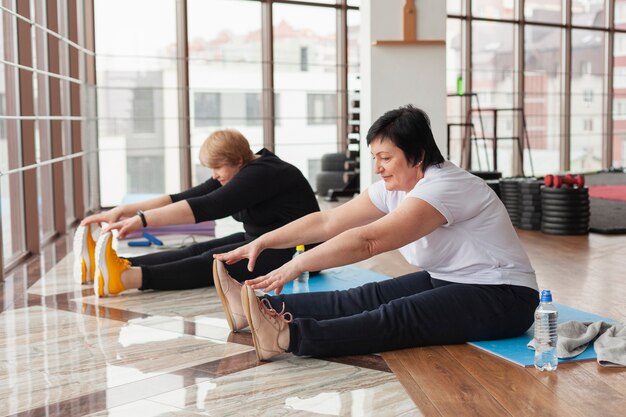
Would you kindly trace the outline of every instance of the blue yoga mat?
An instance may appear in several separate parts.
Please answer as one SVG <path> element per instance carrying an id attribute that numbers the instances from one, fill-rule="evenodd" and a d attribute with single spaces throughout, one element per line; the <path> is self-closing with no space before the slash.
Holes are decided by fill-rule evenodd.
<path id="1" fill-rule="evenodd" d="M 534 351 L 527 347 L 528 342 L 533 339 L 534 329 L 533 325 L 524 335 L 518 337 L 491 341 L 471 342 L 470 344 L 517 364 L 526 367 L 534 365 Z M 555 304 L 558 311 L 558 323 L 569 321 L 591 322 L 600 321 L 614 323 L 614 320 L 572 308 L 565 305 Z M 597 355 L 593 347 L 593 343 L 590 343 L 586 350 L 578 356 L 568 359 L 559 359 L 559 363 L 583 360 L 597 359 Z"/>
<path id="2" fill-rule="evenodd" d="M 317 275 L 311 275 L 307 286 L 295 281 L 285 285 L 282 292 L 286 294 L 297 293 L 342 290 L 356 287 L 371 282 L 383 281 L 391 277 L 354 266 L 346 266 L 325 270 Z M 534 325 L 524 335 L 514 338 L 488 341 L 472 342 L 468 343 L 521 366 L 533 366 L 535 352 L 527 347 L 528 342 L 533 338 L 534 330 Z M 615 320 L 579 310 L 560 304 L 555 304 L 559 312 L 558 322 L 562 323 L 570 320 L 585 322 L 605 321 L 613 324 Z M 559 359 L 559 363 L 581 360 L 597 359 L 597 355 L 591 343 L 584 352 L 574 358 L 566 359 Z"/>
<path id="3" fill-rule="evenodd" d="M 365 269 L 353 266 L 344 266 L 325 270 L 318 274 L 311 275 L 307 284 L 300 283 L 296 281 L 289 282 L 283 288 L 282 294 L 344 290 L 360 286 L 370 282 L 376 282 L 390 279 L 390 277 Z"/>

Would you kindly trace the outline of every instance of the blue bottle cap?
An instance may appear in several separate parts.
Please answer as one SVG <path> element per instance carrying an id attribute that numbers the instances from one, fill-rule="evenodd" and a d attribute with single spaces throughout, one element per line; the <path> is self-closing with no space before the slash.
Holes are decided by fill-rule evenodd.
<path id="1" fill-rule="evenodd" d="M 548 289 L 544 290 L 542 290 L 540 300 L 542 302 L 552 302 L 552 295 L 550 290 Z"/>

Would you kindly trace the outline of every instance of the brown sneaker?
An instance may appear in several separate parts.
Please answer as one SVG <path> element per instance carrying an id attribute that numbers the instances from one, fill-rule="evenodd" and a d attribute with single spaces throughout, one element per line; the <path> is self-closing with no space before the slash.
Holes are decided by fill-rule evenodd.
<path id="1" fill-rule="evenodd" d="M 284 304 L 281 313 L 274 310 L 268 300 L 263 297 L 260 301 L 256 296 L 254 290 L 249 286 L 243 285 L 241 292 L 241 298 L 244 309 L 252 334 L 257 357 L 259 361 L 265 360 L 285 352 L 288 348 L 289 344 L 289 330 L 288 323 L 293 320 L 292 314 L 284 311 Z"/>
<path id="2" fill-rule="evenodd" d="M 229 326 L 232 332 L 237 332 L 249 326 L 241 302 L 241 290 L 242 284 L 237 281 L 230 276 L 222 261 L 216 260 L 213 261 L 213 277 L 216 290 L 222 304 L 226 317 Z"/>

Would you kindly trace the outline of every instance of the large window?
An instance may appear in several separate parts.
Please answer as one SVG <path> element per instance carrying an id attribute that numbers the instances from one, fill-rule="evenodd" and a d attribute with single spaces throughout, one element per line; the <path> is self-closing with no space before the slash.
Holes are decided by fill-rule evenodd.
<path id="1" fill-rule="evenodd" d="M 461 151 L 463 147 L 462 139 L 465 135 L 467 126 L 462 126 L 465 119 L 464 111 L 466 99 L 465 97 L 466 89 L 465 69 L 462 59 L 462 55 L 464 38 L 462 28 L 463 22 L 458 19 L 448 19 L 447 23 L 446 42 L 448 46 L 446 51 L 447 69 L 446 75 L 447 107 L 447 118 L 450 125 L 449 129 L 450 137 L 450 145 L 448 149 L 448 153 L 450 160 L 457 164 L 462 164 L 461 157 L 462 159 Z M 454 9 L 455 14 L 461 11 L 459 9 Z M 448 10 L 450 13 L 450 3 L 448 3 Z"/>
<path id="2" fill-rule="evenodd" d="M 133 194 L 162 194 L 180 191 L 179 156 L 179 104 L 176 20 L 176 0 L 95 0 L 98 93 L 100 190 L 101 206 L 113 206 L 134 198 Z M 130 178 L 137 175 L 150 177 L 149 182 Z M 140 184 L 149 183 L 144 190 L 140 190 Z M 145 10 L 151 10 L 148 19 Z"/>
<path id="3" fill-rule="evenodd" d="M 571 107 L 571 119 L 570 126 L 571 148 L 570 156 L 571 170 L 578 172 L 585 172 L 598 170 L 602 168 L 602 139 L 603 135 L 602 126 L 603 112 L 604 80 L 606 72 L 603 53 L 605 41 L 605 34 L 599 31 L 583 30 L 572 30 L 572 37 Z M 594 95 L 589 94 L 596 91 Z"/>
<path id="4" fill-rule="evenodd" d="M 261 6 L 259 2 L 243 0 L 188 0 L 189 83 L 190 100 L 192 104 L 191 115 L 191 141 L 192 183 L 197 183 L 207 178 L 209 173 L 207 169 L 201 166 L 198 159 L 199 148 L 209 134 L 216 129 L 233 128 L 242 132 L 250 142 L 254 152 L 263 146 L 263 113 L 261 105 L 262 79 L 262 63 Z"/>
<path id="5" fill-rule="evenodd" d="M 337 127 L 338 119 L 336 23 L 336 10 L 332 8 L 320 8 L 304 5 L 276 3 L 273 9 L 274 62 L 274 78 L 275 88 L 281 97 L 281 108 L 280 123 L 275 132 L 276 151 L 279 156 L 297 166 L 313 184 L 315 179 L 309 169 L 314 166 L 324 153 L 337 152 Z"/>
<path id="6" fill-rule="evenodd" d="M 0 138 L 0 173 L 4 173 L 0 177 L 0 206 L 2 237 L 2 253 L 5 265 L 25 251 L 25 228 L 23 212 L 22 173 L 5 174 L 6 172 L 20 167 L 21 155 L 20 151 L 21 143 L 17 133 L 19 125 L 15 119 L 18 115 L 17 74 L 17 53 L 14 42 L 4 42 L 4 39 L 15 38 L 16 30 L 16 18 L 7 11 L 0 10 L 0 31 L 3 37 L 3 42 L 0 42 L 0 57 L 9 63 L 0 63 L 0 98 L 2 102 L 0 106 L 0 122 L 2 126 Z"/>
<path id="7" fill-rule="evenodd" d="M 527 25 L 525 31 L 525 41 L 524 106 L 528 137 L 531 149 L 525 156 L 525 171 L 530 174 L 530 161 L 536 175 L 543 175 L 554 172 L 559 167 L 559 159 L 561 139 L 561 80 L 562 75 L 561 50 L 562 29 L 535 25 Z"/>
<path id="8" fill-rule="evenodd" d="M 337 133 L 347 130 L 346 96 L 355 110 L 359 100 L 359 0 L 280 1 L 236 0 L 57 0 L 53 11 L 47 2 L 9 0 L 0 8 L 0 58 L 0 202 L 3 261 L 4 268 L 59 233 L 64 233 L 89 210 L 112 206 L 151 194 L 171 193 L 204 180 L 211 173 L 198 163 L 198 149 L 210 132 L 222 128 L 238 128 L 249 140 L 255 152 L 265 145 L 302 170 L 312 182 L 321 154 L 335 151 L 349 141 Z M 23 19 L 16 19 L 19 6 Z"/>
<path id="9" fill-rule="evenodd" d="M 482 124 L 476 118 L 478 103 L 472 101 L 471 109 L 458 105 L 448 104 L 448 123 L 474 123 L 479 135 L 482 125 L 488 139 L 496 131 L 498 139 L 498 169 L 506 176 L 524 173 L 538 175 L 563 171 L 583 172 L 624 165 L 623 151 L 626 141 L 626 126 L 623 121 L 626 88 L 626 0 L 615 0 L 613 9 L 606 0 L 580 0 L 569 2 L 562 0 L 523 0 L 523 19 L 518 16 L 519 0 L 457 0 L 448 2 L 448 94 L 456 92 L 455 86 L 461 86 L 464 93 L 478 94 L 483 114 Z M 517 145 L 510 138 L 527 137 L 523 166 L 519 163 Z M 468 168 L 479 168 L 475 150 L 469 159 L 460 162 Z M 467 135 L 451 126 L 451 139 L 461 137 L 467 141 Z M 481 161 L 489 160 L 492 144 L 488 141 L 486 154 Z M 610 52 L 614 54 L 613 68 L 606 68 Z M 610 36 L 613 42 L 614 51 L 607 51 L 606 46 Z M 606 91 L 608 80 L 612 75 L 613 91 Z M 473 38 L 468 48 L 462 39 L 467 35 Z M 459 72 L 460 62 L 468 62 L 470 66 Z M 613 111 L 607 111 L 609 100 L 613 100 Z M 613 136 L 609 137 L 606 126 L 612 126 Z M 614 19 L 614 29 L 606 23 Z M 473 117 L 466 118 L 469 109 Z"/>
<path id="10" fill-rule="evenodd" d="M 513 25 L 507 23 L 475 22 L 472 29 L 472 59 L 473 67 L 472 92 L 477 94 L 481 108 L 499 109 L 499 112 L 491 111 L 480 113 L 474 112 L 471 119 L 477 131 L 477 136 L 489 139 L 480 146 L 483 151 L 478 152 L 480 147 L 473 147 L 472 169 L 493 170 L 496 165 L 492 159 L 492 140 L 497 135 L 497 170 L 502 172 L 505 177 L 512 174 L 511 163 L 513 152 L 517 150 L 517 144 L 510 139 L 500 139 L 514 137 L 512 119 L 516 116 L 514 112 L 507 110 L 515 107 L 516 97 L 514 82 Z M 482 120 L 478 120 L 481 114 Z"/>
<path id="11" fill-rule="evenodd" d="M 191 163 L 191 186 L 205 180 L 210 173 L 198 160 L 198 151 L 207 136 L 217 129 L 233 128 L 242 132 L 256 152 L 263 146 L 271 148 L 282 158 L 298 167 L 313 183 L 316 164 L 324 153 L 336 151 L 347 139 L 338 135 L 338 124 L 348 124 L 345 105 L 340 107 L 342 94 L 358 101 L 359 79 L 358 39 L 359 31 L 358 1 L 345 2 L 348 7 L 346 12 L 339 1 L 298 2 L 242 0 L 133 0 L 95 0 L 96 37 L 98 57 L 99 162 L 101 173 L 112 163 L 119 167 L 116 175 L 100 183 L 101 205 L 106 206 L 119 204 L 129 193 L 130 164 L 148 157 L 155 162 L 162 160 L 167 170 L 157 170 L 153 175 L 160 176 L 161 171 L 169 173 L 161 180 L 160 192 L 175 192 L 187 179 L 170 173 L 179 171 L 179 150 L 189 135 L 189 159 Z M 338 62 L 338 39 L 345 43 L 347 62 Z M 349 22 L 345 24 L 345 37 L 337 37 L 338 17 L 345 17 Z M 347 81 L 348 87 L 337 85 L 340 78 Z M 186 35 L 187 49 L 183 49 L 182 36 Z M 147 20 L 145 13 L 147 9 L 154 11 Z"/>
<path id="12" fill-rule="evenodd" d="M 94 96 L 86 94 L 87 84 L 86 60 L 94 53 L 85 47 L 86 32 L 83 2 L 60 0 L 54 3 L 34 1 L 4 1 L 0 10 L 0 60 L 0 181 L 0 241 L 2 245 L 0 266 L 4 269 L 12 267 L 30 253 L 38 253 L 41 247 L 57 234 L 65 232 L 91 206 L 87 204 L 85 178 L 91 176 L 93 169 L 84 164 L 85 155 L 80 151 L 95 144 L 96 135 L 82 136 L 86 128 L 82 114 L 84 108 L 95 109 Z M 55 10 L 50 9 L 51 4 L 55 5 Z"/>
<path id="13" fill-rule="evenodd" d="M 34 125 L 35 133 L 35 143 L 37 150 L 37 160 L 44 161 L 52 159 L 52 146 L 50 134 L 50 111 L 48 95 L 49 88 L 48 65 L 48 49 L 47 34 L 38 26 L 32 28 L 34 37 L 33 50 L 33 66 L 42 72 L 33 74 L 33 98 L 35 105 L 35 113 L 39 118 Z M 50 209 L 54 206 L 53 201 L 52 166 L 44 165 L 38 169 L 37 180 L 38 209 L 40 226 L 39 231 L 41 240 L 45 240 L 54 234 L 54 210 Z M 34 19 L 41 27 L 46 27 L 46 9 L 43 2 L 31 2 L 35 9 L 30 12 L 34 14 Z"/>
<path id="14" fill-rule="evenodd" d="M 613 138 L 612 147 L 613 151 L 612 160 L 612 165 L 618 167 L 622 167 L 626 166 L 626 50 L 621 46 L 626 44 L 626 33 L 620 33 L 615 35 L 615 42 L 613 90 Z M 616 5 L 616 26 L 619 18 L 626 24 L 626 0 L 620 0 Z M 624 15 L 622 17 L 617 13 L 618 9 L 623 11 Z"/>

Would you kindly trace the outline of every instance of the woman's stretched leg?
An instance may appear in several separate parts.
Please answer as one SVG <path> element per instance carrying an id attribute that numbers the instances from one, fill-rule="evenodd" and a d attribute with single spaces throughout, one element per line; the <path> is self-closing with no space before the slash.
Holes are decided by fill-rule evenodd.
<path id="1" fill-rule="evenodd" d="M 395 278 L 366 284 L 349 290 L 281 295 L 277 296 L 266 296 L 275 310 L 280 311 L 284 302 L 286 311 L 290 311 L 294 318 L 309 318 L 320 320 L 349 316 L 376 309 L 393 300 L 433 289 L 433 285 L 429 274 L 424 271 L 420 271 Z"/>
<path id="2" fill-rule="evenodd" d="M 213 265 L 213 255 L 233 250 L 249 242 L 251 237 L 237 242 L 212 248 L 198 255 L 157 265 L 145 265 L 141 267 L 142 273 L 142 284 L 140 289 L 171 290 L 181 290 L 205 287 L 214 285 L 212 263 Z M 265 250 L 258 258 L 253 272 L 247 270 L 247 260 L 243 260 L 231 265 L 225 265 L 231 276 L 241 281 L 254 278 L 272 271 L 290 260 L 293 253 L 291 249 Z"/>
<path id="3" fill-rule="evenodd" d="M 152 253 L 140 256 L 127 258 L 133 266 L 158 265 L 168 263 L 200 255 L 210 250 L 230 244 L 253 240 L 249 238 L 246 238 L 245 234 L 243 232 L 233 234 L 220 238 L 210 240 L 194 244 L 184 248 Z"/>
<path id="4" fill-rule="evenodd" d="M 289 351 L 297 355 L 305 355 L 318 357 L 373 353 L 418 346 L 461 343 L 469 341 L 497 339 L 520 335 L 529 328 L 533 321 L 533 313 L 538 301 L 537 291 L 525 287 L 505 285 L 477 285 L 459 284 L 433 280 L 436 288 L 393 300 L 373 310 L 359 312 L 350 316 L 325 320 L 295 317 L 289 325 L 290 337 Z"/>

